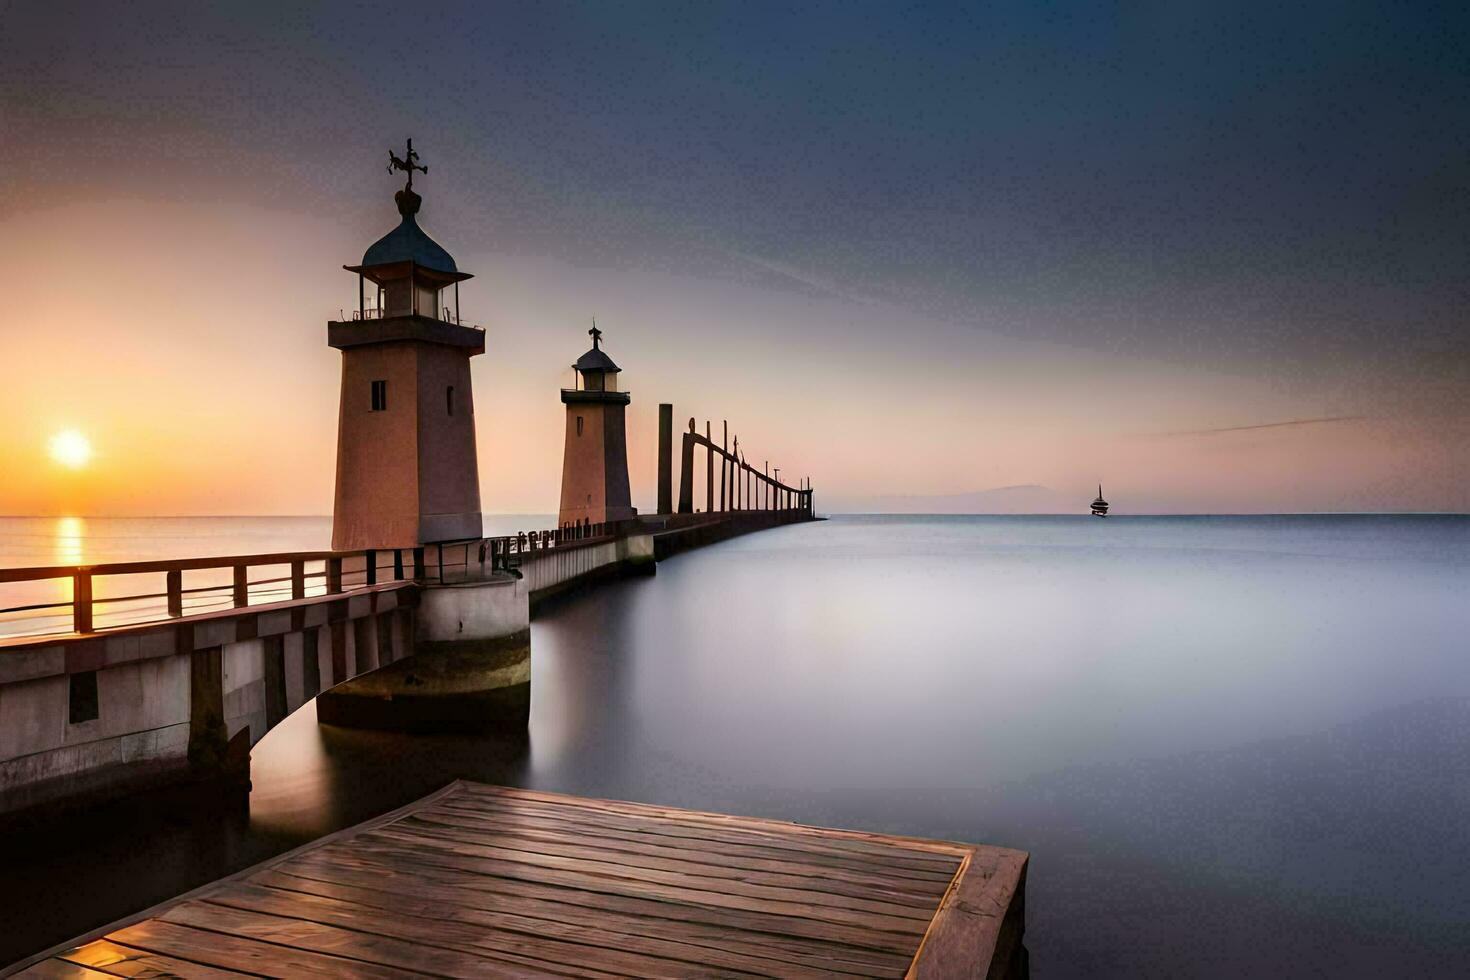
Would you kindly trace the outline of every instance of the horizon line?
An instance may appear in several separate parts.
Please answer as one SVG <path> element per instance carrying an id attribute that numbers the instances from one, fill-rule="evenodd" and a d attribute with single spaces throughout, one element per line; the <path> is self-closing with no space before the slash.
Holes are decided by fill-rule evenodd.
<path id="1" fill-rule="evenodd" d="M 1225 516 L 1256 517 L 1287 516 L 1470 516 L 1470 511 L 1428 510 L 1321 510 L 1317 511 L 1190 511 L 1111 513 L 1108 517 L 1202 517 Z M 0 520 L 52 520 L 75 519 L 120 520 L 201 520 L 224 519 L 259 520 L 331 519 L 331 514 L 0 514 Z M 877 511 L 832 509 L 825 512 L 829 515 L 844 516 L 939 517 L 991 517 L 1092 516 L 1080 511 L 991 512 L 983 511 Z M 542 513 L 530 512 L 481 512 L 486 517 L 539 517 L 549 515 L 550 511 Z M 663 515 L 643 514 L 639 517 L 654 517 Z"/>

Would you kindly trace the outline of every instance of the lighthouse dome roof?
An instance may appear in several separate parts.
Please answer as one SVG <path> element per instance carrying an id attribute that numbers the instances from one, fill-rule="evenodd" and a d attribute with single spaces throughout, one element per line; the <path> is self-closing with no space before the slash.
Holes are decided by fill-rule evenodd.
<path id="1" fill-rule="evenodd" d="M 399 225 L 368 248 L 363 255 L 362 266 L 376 266 L 404 262 L 412 262 L 419 267 L 447 274 L 457 274 L 458 269 L 452 256 L 419 227 L 415 216 L 421 204 L 421 197 L 411 189 L 406 187 L 395 194 L 395 202 L 402 217 Z"/>
<path id="2" fill-rule="evenodd" d="M 419 227 L 412 214 L 405 216 L 398 226 L 367 249 L 362 260 L 362 266 L 375 266 L 410 261 L 421 267 L 444 273 L 457 273 L 458 269 L 452 256 Z"/>
<path id="3" fill-rule="evenodd" d="M 599 371 L 607 373 L 617 373 L 621 370 L 611 358 L 597 346 L 580 356 L 574 366 L 578 372 Z"/>

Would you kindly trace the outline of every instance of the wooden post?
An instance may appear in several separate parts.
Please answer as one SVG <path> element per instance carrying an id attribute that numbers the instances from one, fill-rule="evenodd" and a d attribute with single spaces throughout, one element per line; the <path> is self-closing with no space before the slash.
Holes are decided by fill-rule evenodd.
<path id="1" fill-rule="evenodd" d="M 233 568 L 233 605 L 238 608 L 248 606 L 248 584 L 247 567 L 243 564 L 235 564 Z"/>
<path id="2" fill-rule="evenodd" d="M 678 506 L 678 513 L 692 513 L 694 436 L 692 421 L 691 430 L 683 433 L 681 449 L 681 472 Z"/>
<path id="3" fill-rule="evenodd" d="M 303 599 L 305 595 L 305 573 L 303 560 L 294 560 L 291 564 L 291 599 L 296 600 Z"/>
<path id="4" fill-rule="evenodd" d="M 92 633 L 92 579 L 90 571 L 79 569 L 73 573 L 73 630 L 77 633 Z"/>
<path id="5" fill-rule="evenodd" d="M 332 557 L 325 560 L 326 590 L 328 594 L 336 594 L 342 592 L 342 559 L 338 557 Z"/>
<path id="6" fill-rule="evenodd" d="M 376 584 L 377 580 L 377 566 L 376 551 L 369 549 L 364 552 L 365 567 L 366 575 L 366 584 L 370 586 Z"/>
<path id="7" fill-rule="evenodd" d="M 672 403 L 660 403 L 658 411 L 658 476 L 657 499 L 657 513 L 662 514 L 672 513 L 673 504 L 672 491 Z M 690 454 L 690 468 L 692 472 L 692 448 Z M 681 482 L 681 499 L 683 495 L 683 487 Z"/>
<path id="8" fill-rule="evenodd" d="M 393 573 L 395 581 L 401 581 L 404 576 L 404 569 L 402 549 L 394 549 L 394 558 Z"/>
<path id="9" fill-rule="evenodd" d="M 727 509 L 727 488 L 728 478 L 727 474 L 728 466 L 728 420 L 722 420 L 723 430 L 721 452 L 721 477 L 719 508 L 722 513 Z"/>
<path id="10" fill-rule="evenodd" d="M 424 578 L 424 549 L 420 547 L 412 549 L 413 573 L 414 579 L 418 580 Z"/>
<path id="11" fill-rule="evenodd" d="M 166 572 L 167 614 L 170 618 L 178 618 L 182 616 L 182 570 L 174 569 Z"/>
<path id="12" fill-rule="evenodd" d="M 709 420 L 706 421 L 705 444 L 707 465 L 706 470 L 706 513 L 712 512 L 714 499 L 713 468 L 714 453 L 711 438 L 711 429 Z"/>

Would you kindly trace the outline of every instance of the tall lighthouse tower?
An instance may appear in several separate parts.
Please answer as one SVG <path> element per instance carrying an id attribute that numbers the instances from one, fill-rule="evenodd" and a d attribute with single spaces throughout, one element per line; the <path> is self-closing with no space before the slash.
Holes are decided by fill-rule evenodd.
<path id="1" fill-rule="evenodd" d="M 631 399 L 630 393 L 617 390 L 617 376 L 621 370 L 600 345 L 601 331 L 594 325 L 589 332 L 594 345 L 573 364 L 577 386 L 561 391 L 561 400 L 566 406 L 566 435 L 559 521 L 561 527 L 631 519 L 635 514 L 630 497 L 625 430 L 625 409 Z"/>
<path id="2" fill-rule="evenodd" d="M 393 196 L 401 219 L 399 225 L 367 249 L 359 265 L 343 267 L 358 276 L 359 305 L 351 319 L 328 323 L 328 345 L 343 351 L 332 547 L 341 550 L 410 547 L 425 543 L 480 537 L 482 530 L 469 359 L 484 351 L 484 331 L 461 324 L 457 285 L 472 276 L 458 269 L 452 256 L 421 229 L 415 220 L 423 199 L 412 188 L 414 171 L 426 173 L 409 139 L 405 159 L 390 153 L 389 171 L 405 171 L 408 182 Z"/>

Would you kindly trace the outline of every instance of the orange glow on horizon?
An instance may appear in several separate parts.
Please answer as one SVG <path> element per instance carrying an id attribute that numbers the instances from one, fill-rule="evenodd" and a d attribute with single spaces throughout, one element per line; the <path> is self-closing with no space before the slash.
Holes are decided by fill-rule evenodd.
<path id="1" fill-rule="evenodd" d="M 594 308 L 634 400 L 628 414 L 628 461 L 635 507 L 646 513 L 653 505 L 658 403 L 672 402 L 678 422 L 710 419 L 717 438 L 725 419 L 754 460 L 813 481 L 820 510 L 878 495 L 941 495 L 1021 485 L 1046 487 L 1062 512 L 1084 511 L 1102 480 L 1119 513 L 1353 510 L 1465 510 L 1470 424 L 1450 391 L 1388 375 L 1284 375 L 1227 366 L 1159 362 L 1004 336 L 973 324 L 937 323 L 905 309 L 740 282 L 629 268 L 585 268 L 547 257 L 478 250 L 472 241 L 451 243 L 461 266 L 477 274 L 462 290 L 466 312 L 487 328 L 487 353 L 471 360 L 482 509 L 491 514 L 551 514 L 559 499 L 568 365 L 587 347 L 583 313 Z M 83 200 L 0 217 L 0 263 L 17 281 L 0 362 L 0 450 L 10 467 L 0 486 L 0 515 L 327 515 L 332 509 L 341 364 L 326 342 L 325 323 L 356 298 L 356 282 L 339 268 L 385 228 L 381 212 L 360 219 L 261 211 L 227 201 Z M 117 304 L 163 268 L 171 270 L 167 303 Z M 232 281 L 259 285 L 250 303 L 221 302 L 221 289 Z M 1231 426 L 1352 416 L 1341 423 L 1238 429 Z"/>

